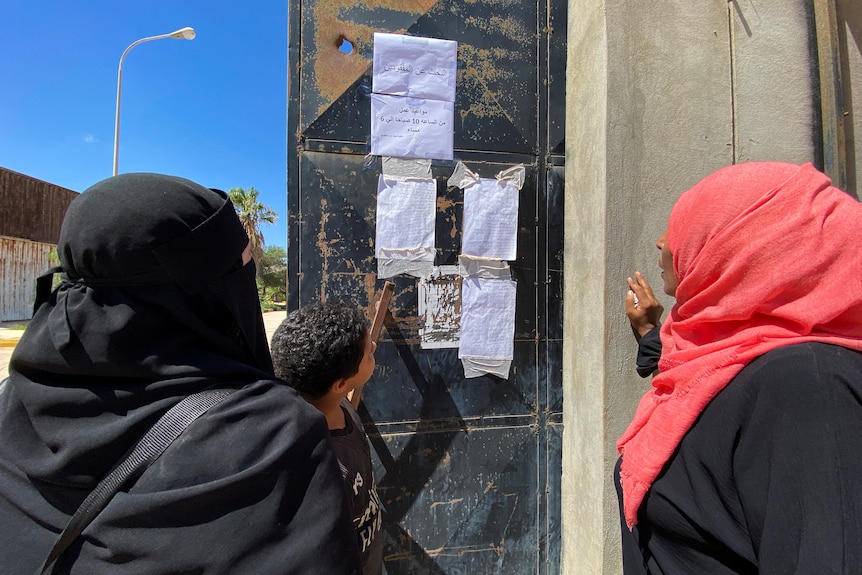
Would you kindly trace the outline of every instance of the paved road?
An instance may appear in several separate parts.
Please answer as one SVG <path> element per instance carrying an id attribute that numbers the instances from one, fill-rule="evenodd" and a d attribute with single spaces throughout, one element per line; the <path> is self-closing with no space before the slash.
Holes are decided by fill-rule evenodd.
<path id="1" fill-rule="evenodd" d="M 13 347 L 2 346 L 0 349 L 0 380 L 5 379 L 8 375 L 8 365 L 11 355 Z"/>
<path id="2" fill-rule="evenodd" d="M 276 311 L 272 312 L 263 313 L 264 322 L 268 340 L 271 340 L 272 335 L 277 328 L 286 317 L 286 311 Z"/>
<path id="3" fill-rule="evenodd" d="M 17 332 L 0 328 L 0 381 L 8 376 L 8 364 L 14 347 L 12 343 L 16 337 L 20 337 L 21 331 Z M 271 338 L 272 334 L 281 322 L 286 316 L 286 312 L 282 311 L 263 313 L 267 337 Z"/>

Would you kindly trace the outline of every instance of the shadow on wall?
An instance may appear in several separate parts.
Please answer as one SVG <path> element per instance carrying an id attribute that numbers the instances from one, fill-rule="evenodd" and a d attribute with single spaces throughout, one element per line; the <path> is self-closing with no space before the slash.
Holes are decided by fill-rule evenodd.
<path id="1" fill-rule="evenodd" d="M 383 502 L 384 514 L 383 536 L 386 572 L 391 575 L 418 573 L 430 575 L 442 575 L 446 572 L 438 565 L 433 556 L 400 525 L 426 484 L 431 479 L 443 459 L 451 456 L 450 450 L 456 437 L 466 431 L 466 425 L 451 397 L 447 392 L 444 382 L 438 379 L 428 380 L 413 355 L 409 345 L 404 343 L 404 335 L 391 315 L 386 317 L 386 328 L 395 343 L 396 351 L 404 362 L 413 380 L 425 398 L 416 431 L 396 459 L 391 457 L 389 445 L 372 422 L 363 403 L 359 406 L 372 445 L 386 470 L 385 476 L 378 478 L 378 489 Z M 429 414 L 425 411 L 433 405 L 440 411 L 437 415 L 452 422 L 450 429 L 435 433 L 422 433 L 422 431 L 432 431 L 425 421 Z"/>

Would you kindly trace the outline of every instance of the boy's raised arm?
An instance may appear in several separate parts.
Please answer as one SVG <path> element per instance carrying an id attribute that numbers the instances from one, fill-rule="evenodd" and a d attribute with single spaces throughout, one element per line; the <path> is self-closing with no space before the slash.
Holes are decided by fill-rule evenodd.
<path id="1" fill-rule="evenodd" d="M 390 299 L 394 289 L 394 282 L 386 281 L 376 306 L 375 314 L 370 328 L 370 332 L 371 341 L 376 343 L 379 338 L 389 306 Z M 354 409 L 358 409 L 360 403 L 362 390 L 365 384 L 363 384 L 352 391 L 349 399 Z"/>

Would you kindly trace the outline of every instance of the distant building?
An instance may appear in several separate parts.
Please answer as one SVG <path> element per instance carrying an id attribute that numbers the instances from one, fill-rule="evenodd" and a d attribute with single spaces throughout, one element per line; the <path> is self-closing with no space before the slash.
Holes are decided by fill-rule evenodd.
<path id="1" fill-rule="evenodd" d="M 7 321 L 27 319 L 31 318 L 37 277 L 52 265 L 49 258 L 59 239 L 61 225 L 68 206 L 79 193 L 0 167 L 0 321 Z"/>

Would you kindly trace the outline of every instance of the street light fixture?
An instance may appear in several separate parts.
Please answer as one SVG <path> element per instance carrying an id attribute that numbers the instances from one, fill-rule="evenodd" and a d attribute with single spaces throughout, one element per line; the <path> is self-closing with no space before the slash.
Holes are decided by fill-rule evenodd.
<path id="1" fill-rule="evenodd" d="M 149 41 L 170 38 L 193 40 L 196 34 L 193 28 L 189 27 L 185 27 L 171 33 L 142 38 L 134 42 L 126 48 L 121 57 L 119 62 L 118 73 L 116 105 L 113 157 L 113 175 L 116 176 L 118 172 L 118 160 L 119 138 L 121 90 L 122 86 L 122 71 L 124 59 L 129 51 L 137 45 Z"/>

